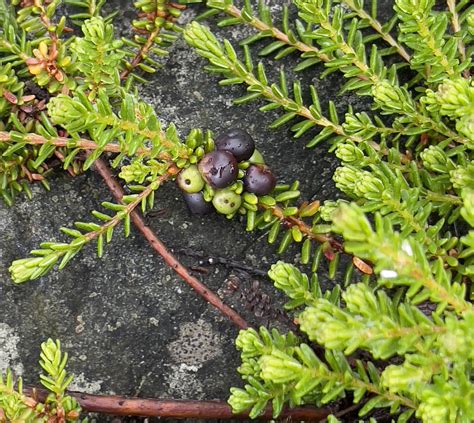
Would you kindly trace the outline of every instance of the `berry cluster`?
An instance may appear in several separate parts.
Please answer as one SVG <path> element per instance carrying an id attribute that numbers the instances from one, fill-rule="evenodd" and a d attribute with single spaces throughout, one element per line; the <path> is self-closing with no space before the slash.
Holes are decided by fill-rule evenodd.
<path id="1" fill-rule="evenodd" d="M 203 156 L 197 164 L 192 164 L 181 171 L 177 178 L 177 183 L 191 212 L 195 214 L 203 215 L 209 213 L 213 208 L 220 213 L 232 217 L 242 207 L 242 198 L 267 195 L 272 192 L 276 184 L 276 179 L 272 172 L 264 163 L 262 155 L 255 148 L 255 143 L 252 137 L 244 130 L 233 128 L 215 138 L 214 149 Z"/>

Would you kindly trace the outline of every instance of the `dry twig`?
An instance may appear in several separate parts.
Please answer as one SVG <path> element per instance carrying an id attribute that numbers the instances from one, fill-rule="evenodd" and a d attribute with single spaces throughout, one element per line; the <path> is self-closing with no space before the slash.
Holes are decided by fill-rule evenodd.
<path id="1" fill-rule="evenodd" d="M 188 271 L 166 247 L 158 238 L 154 232 L 146 225 L 142 217 L 137 212 L 132 211 L 130 215 L 133 223 L 146 239 L 151 246 L 178 275 L 192 288 L 202 297 L 212 305 L 241 329 L 247 329 L 249 325 L 238 313 L 221 301 L 219 297 L 215 294 L 196 278 L 189 273 Z M 94 164 L 95 168 L 102 177 L 116 200 L 120 203 L 124 194 L 120 185 L 116 180 L 107 166 L 102 159 L 97 159 Z"/>

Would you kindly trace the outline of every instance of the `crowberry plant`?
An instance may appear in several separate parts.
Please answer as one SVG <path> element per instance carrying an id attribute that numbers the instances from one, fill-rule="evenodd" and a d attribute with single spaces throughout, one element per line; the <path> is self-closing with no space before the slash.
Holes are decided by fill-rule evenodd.
<path id="1" fill-rule="evenodd" d="M 83 11 L 70 17 L 74 30 L 57 12 L 61 0 L 0 3 L 0 119 L 0 194 L 9 207 L 20 192 L 30 196 L 30 183 L 41 182 L 47 189 L 51 157 L 57 157 L 72 175 L 86 171 L 106 155 L 129 191 L 118 203 L 104 202 L 102 211 L 92 211 L 95 221 L 76 222 L 74 227 L 60 228 L 70 242 L 45 241 L 27 257 L 15 260 L 9 269 L 15 284 L 42 277 L 55 267 L 62 270 L 87 243 L 96 243 L 99 258 L 121 223 L 128 236 L 133 212 L 152 209 L 155 192 L 167 181 L 176 179 L 190 210 L 198 215 L 212 211 L 246 221 L 246 231 L 265 230 L 270 244 L 278 242 L 278 253 L 286 251 L 291 244 L 300 244 L 303 272 L 293 264 L 278 262 L 268 272 L 275 286 L 289 297 L 285 309 L 293 314 L 299 333 L 266 328 L 242 330 L 236 341 L 243 362 L 238 370 L 246 385 L 232 389 L 229 403 L 235 412 L 250 410 L 250 417 L 258 417 L 270 402 L 276 419 L 285 405 L 311 404 L 318 406 L 346 399 L 359 405 L 358 416 L 374 416 L 374 409 L 385 408 L 399 423 L 417 418 L 425 422 L 469 422 L 474 420 L 474 309 L 473 305 L 474 243 L 474 83 L 471 76 L 474 32 L 474 7 L 469 0 L 447 0 L 442 6 L 431 0 L 394 0 L 392 19 L 380 21 L 375 0 L 368 6 L 361 0 L 292 0 L 276 21 L 265 1 L 206 0 L 204 14 L 184 27 L 176 22 L 184 6 L 164 0 L 137 0 L 138 18 L 133 24 L 137 35 L 132 39 L 117 39 L 112 25 L 113 17 L 100 14 L 105 0 L 65 1 Z M 152 106 L 139 98 L 135 87 L 160 65 L 157 60 L 182 33 L 190 48 L 209 62 L 206 70 L 221 77 L 220 86 L 243 85 L 247 93 L 235 100 L 236 105 L 256 101 L 261 112 L 281 111 L 270 127 L 276 129 L 289 127 L 295 139 L 306 139 L 307 149 L 322 143 L 341 161 L 332 178 L 344 197 L 336 201 L 301 201 L 298 181 L 279 185 L 243 126 L 217 136 L 197 128 L 182 137 L 174 124 L 163 126 Z M 255 63 L 255 51 L 268 61 L 291 57 L 291 71 L 323 77 L 338 71 L 344 79 L 340 92 L 365 97 L 367 108 L 348 107 L 343 115 L 336 109 L 337 98 L 322 102 L 316 86 L 288 77 L 288 59 L 281 68 L 277 82 L 270 79 L 263 60 Z M 218 26 L 245 25 L 254 32 L 236 48 L 226 39 L 220 40 L 202 20 L 219 16 Z M 31 412 L 32 408 L 8 381 L 4 395 L 14 399 L 11 413 Z M 326 268 L 335 288 L 323 290 L 319 282 Z M 76 417 L 76 403 L 63 408 Z"/>

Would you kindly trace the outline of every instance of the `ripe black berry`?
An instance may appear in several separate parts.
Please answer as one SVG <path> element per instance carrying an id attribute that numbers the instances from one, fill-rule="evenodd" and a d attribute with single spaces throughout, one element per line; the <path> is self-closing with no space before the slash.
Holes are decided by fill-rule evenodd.
<path id="1" fill-rule="evenodd" d="M 270 193 L 275 188 L 276 182 L 276 178 L 268 167 L 263 165 L 250 165 L 247 170 L 244 179 L 243 177 L 245 191 L 259 195 L 266 195 Z"/>
<path id="2" fill-rule="evenodd" d="M 209 185 L 214 188 L 225 188 L 232 184 L 236 181 L 238 174 L 238 166 L 236 158 L 229 152 L 216 150 L 205 155 L 199 163 L 199 170 L 202 176 Z"/>
<path id="3" fill-rule="evenodd" d="M 213 198 L 212 203 L 217 211 L 222 214 L 231 214 L 237 211 L 241 204 L 241 196 L 236 193 L 230 189 L 222 189 L 224 190 L 217 191 Z"/>
<path id="4" fill-rule="evenodd" d="M 253 138 L 244 130 L 236 128 L 231 128 L 226 132 L 217 137 L 215 141 L 216 150 L 227 151 L 232 153 L 239 162 L 250 158 L 255 150 L 255 144 Z"/>
<path id="5" fill-rule="evenodd" d="M 211 212 L 213 207 L 212 207 L 211 203 L 205 201 L 201 192 L 193 193 L 189 193 L 183 192 L 183 196 L 186 203 L 191 213 L 199 215 L 203 215 L 207 214 Z"/>
<path id="6" fill-rule="evenodd" d="M 195 193 L 201 191 L 204 186 L 205 182 L 201 176 L 197 166 L 196 165 L 192 165 L 187 168 L 181 171 L 178 176 L 176 180 L 178 185 L 180 189 L 188 193 Z"/>

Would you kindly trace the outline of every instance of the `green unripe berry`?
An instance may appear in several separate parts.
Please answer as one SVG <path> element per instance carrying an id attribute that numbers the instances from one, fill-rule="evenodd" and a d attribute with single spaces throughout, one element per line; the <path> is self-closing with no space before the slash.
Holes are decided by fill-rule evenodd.
<path id="1" fill-rule="evenodd" d="M 236 193 L 230 189 L 225 189 L 217 191 L 212 201 L 212 203 L 218 213 L 227 215 L 235 213 L 241 205 L 241 196 Z"/>
<path id="2" fill-rule="evenodd" d="M 196 165 L 192 165 L 180 172 L 177 178 L 177 181 L 179 188 L 188 193 L 195 193 L 201 191 L 205 183 Z"/>

